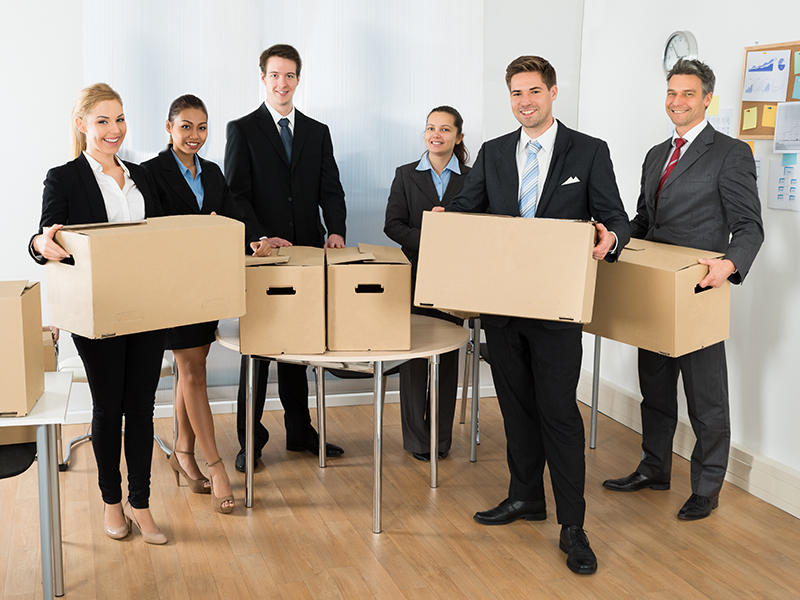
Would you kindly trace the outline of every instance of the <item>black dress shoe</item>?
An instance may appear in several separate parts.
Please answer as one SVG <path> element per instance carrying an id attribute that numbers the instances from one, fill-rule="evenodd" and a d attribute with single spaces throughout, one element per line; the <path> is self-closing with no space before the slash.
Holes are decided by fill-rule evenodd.
<path id="1" fill-rule="evenodd" d="M 242 448 L 237 454 L 235 461 L 235 468 L 238 472 L 245 473 L 246 471 L 246 454 L 245 449 Z M 262 456 L 262 450 L 260 449 L 255 451 L 254 458 L 255 463 L 254 466 L 254 471 L 256 466 L 257 462 Z"/>
<path id="2" fill-rule="evenodd" d="M 712 510 L 719 506 L 718 496 L 711 498 L 699 495 L 693 493 L 680 510 L 678 514 L 678 518 L 684 520 L 696 520 L 706 518 L 711 514 Z"/>
<path id="3" fill-rule="evenodd" d="M 584 530 L 578 525 L 562 526 L 560 538 L 559 548 L 568 555 L 566 563 L 570 570 L 578 574 L 591 574 L 597 571 L 597 561 L 595 555 L 590 546 Z"/>
<path id="4" fill-rule="evenodd" d="M 430 452 L 421 453 L 415 452 L 411 452 L 414 458 L 420 461 L 430 461 Z M 439 459 L 445 459 L 448 455 L 450 451 L 441 451 L 437 453 Z"/>
<path id="5" fill-rule="evenodd" d="M 308 451 L 318 456 L 319 454 L 319 438 L 314 438 L 299 442 L 291 443 L 287 441 L 286 448 L 288 451 L 299 452 Z M 326 457 L 337 457 L 344 454 L 344 450 L 340 447 L 334 444 L 326 443 Z"/>
<path id="6" fill-rule="evenodd" d="M 603 487 L 615 491 L 629 492 L 636 491 L 646 488 L 651 488 L 655 490 L 666 490 L 670 489 L 670 480 L 669 475 L 662 475 L 655 477 L 647 477 L 638 472 L 634 472 L 626 477 L 618 479 L 609 479 L 603 482 Z"/>
<path id="7" fill-rule="evenodd" d="M 474 520 L 485 525 L 498 525 L 507 524 L 522 518 L 529 521 L 541 521 L 546 519 L 545 501 L 525 501 L 511 500 L 507 498 L 496 507 L 486 511 L 476 512 L 474 516 Z"/>

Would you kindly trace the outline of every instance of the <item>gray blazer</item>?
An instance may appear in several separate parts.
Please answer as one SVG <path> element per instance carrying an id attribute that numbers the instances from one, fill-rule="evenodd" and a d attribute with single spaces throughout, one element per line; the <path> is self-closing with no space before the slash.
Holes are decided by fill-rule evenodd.
<path id="1" fill-rule="evenodd" d="M 652 148 L 646 155 L 642 170 L 640 195 L 637 202 L 637 214 L 631 222 L 631 237 L 725 253 L 726 258 L 733 262 L 737 270 L 729 279 L 733 283 L 741 283 L 748 272 L 764 239 L 764 233 L 756 182 L 755 164 L 751 150 L 745 143 L 720 133 L 708 124 L 680 158 L 662 190 L 656 212 L 655 195 L 668 155 L 672 150 L 671 138 Z"/>

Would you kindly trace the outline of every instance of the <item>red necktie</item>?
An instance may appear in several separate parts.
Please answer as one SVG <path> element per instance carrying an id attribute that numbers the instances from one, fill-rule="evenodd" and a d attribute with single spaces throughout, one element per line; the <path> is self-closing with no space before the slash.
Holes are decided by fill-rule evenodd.
<path id="1" fill-rule="evenodd" d="M 661 191 L 680 157 L 680 151 L 682 147 L 686 142 L 686 140 L 680 137 L 675 139 L 675 148 L 672 154 L 664 172 L 660 180 L 655 197 L 655 205 L 657 206 L 659 196 Z"/>

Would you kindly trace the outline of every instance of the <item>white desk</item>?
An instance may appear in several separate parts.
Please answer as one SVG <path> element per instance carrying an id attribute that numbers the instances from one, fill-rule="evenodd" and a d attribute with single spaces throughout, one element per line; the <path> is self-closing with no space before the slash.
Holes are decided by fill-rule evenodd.
<path id="1" fill-rule="evenodd" d="M 30 414 L 24 417 L 0 417 L 0 427 L 25 426 L 35 425 L 37 449 L 42 570 L 43 598 L 48 599 L 64 595 L 63 560 L 58 469 L 56 425 L 64 423 L 71 389 L 72 374 L 68 372 L 53 373 L 45 373 L 45 390 L 33 408 Z"/>
<path id="2" fill-rule="evenodd" d="M 430 430 L 431 434 L 430 453 L 431 487 L 438 487 L 438 408 L 439 356 L 463 346 L 468 338 L 468 332 L 464 328 L 443 320 L 417 315 L 411 315 L 411 349 L 404 351 L 389 351 L 327 352 L 323 354 L 301 355 L 281 355 L 264 357 L 274 360 L 317 367 L 317 408 L 319 439 L 319 466 L 326 467 L 326 452 L 324 378 L 324 368 L 331 368 L 374 373 L 374 456 L 373 493 L 373 533 L 381 533 L 382 473 L 382 432 L 385 389 L 385 370 L 414 358 L 428 358 L 431 372 Z M 250 355 L 247 368 L 248 378 L 246 437 L 246 507 L 252 507 L 254 449 L 253 445 L 254 415 L 253 393 L 254 389 L 254 363 L 257 358 Z M 225 347 L 239 351 L 239 336 L 238 321 L 221 321 L 217 334 L 218 341 Z"/>

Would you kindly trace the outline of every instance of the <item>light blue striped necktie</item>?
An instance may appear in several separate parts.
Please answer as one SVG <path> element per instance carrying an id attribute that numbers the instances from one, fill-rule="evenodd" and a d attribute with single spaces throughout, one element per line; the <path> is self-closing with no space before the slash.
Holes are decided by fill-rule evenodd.
<path id="1" fill-rule="evenodd" d="M 520 216 L 527 218 L 533 218 L 535 215 L 538 192 L 538 178 L 539 172 L 538 153 L 542 148 L 541 144 L 537 141 L 530 140 L 527 145 L 528 155 L 523 175 L 519 201 Z"/>

